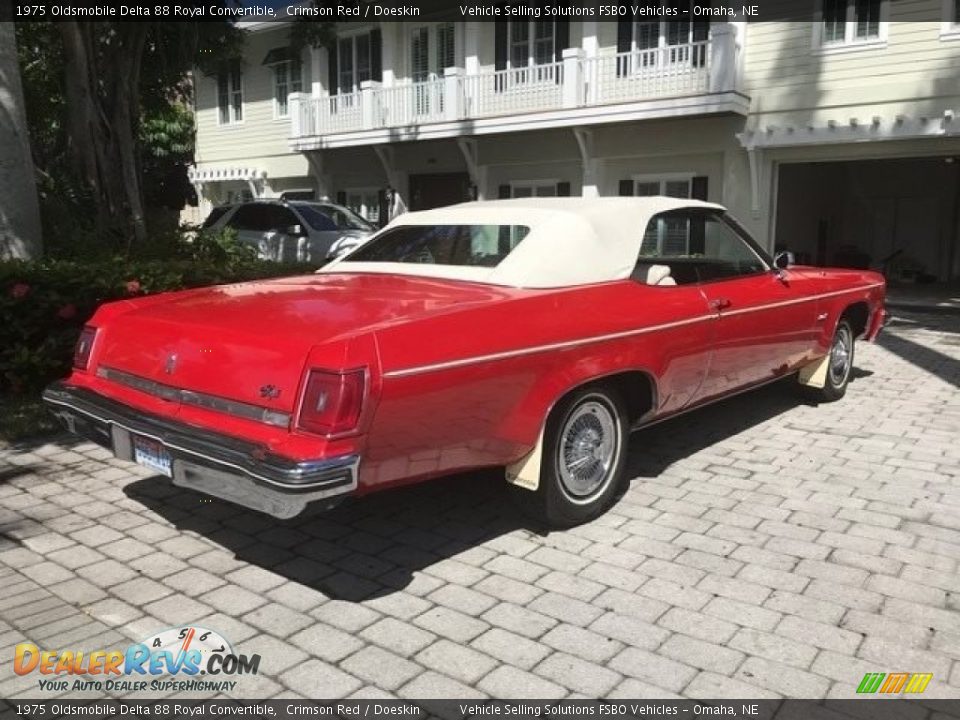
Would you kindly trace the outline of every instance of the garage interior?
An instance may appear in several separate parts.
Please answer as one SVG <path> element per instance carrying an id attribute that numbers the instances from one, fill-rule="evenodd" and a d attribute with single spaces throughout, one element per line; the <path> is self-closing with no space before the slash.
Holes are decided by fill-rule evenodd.
<path id="1" fill-rule="evenodd" d="M 779 166 L 775 236 L 777 249 L 794 252 L 798 263 L 822 266 L 865 267 L 885 271 L 891 284 L 918 285 L 954 285 L 960 278 L 960 157 L 931 157 L 783 164 Z"/>

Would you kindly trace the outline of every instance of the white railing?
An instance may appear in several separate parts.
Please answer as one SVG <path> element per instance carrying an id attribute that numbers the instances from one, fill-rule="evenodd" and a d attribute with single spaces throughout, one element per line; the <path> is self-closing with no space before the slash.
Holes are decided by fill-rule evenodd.
<path id="1" fill-rule="evenodd" d="M 562 61 L 528 67 L 465 75 L 461 69 L 447 67 L 443 77 L 384 88 L 378 82 L 366 81 L 358 92 L 317 99 L 301 93 L 291 95 L 293 121 L 291 131 L 294 139 L 350 132 L 565 109 L 569 109 L 689 95 L 735 91 L 738 48 L 732 26 L 720 23 L 712 27 L 710 40 L 587 58 L 582 49 L 565 49 Z"/>
<path id="2" fill-rule="evenodd" d="M 557 62 L 529 67 L 496 71 L 461 77 L 461 85 L 465 116 L 471 118 L 492 116 L 552 109 L 561 107 L 563 88 L 563 63 Z"/>
<path id="3" fill-rule="evenodd" d="M 444 119 L 444 110 L 445 98 L 443 77 L 425 81 L 385 88 L 375 88 L 373 92 L 376 111 L 374 122 L 377 127 L 396 127 L 438 122 Z"/>
<path id="4" fill-rule="evenodd" d="M 361 128 L 362 122 L 360 92 L 355 92 L 319 98 L 312 98 L 301 96 L 300 107 L 300 130 L 303 135 L 317 135 L 335 132 L 350 132 Z"/>
<path id="5" fill-rule="evenodd" d="M 589 105 L 613 103 L 659 97 L 668 97 L 708 92 L 710 80 L 710 55 L 707 41 L 582 59 L 585 101 Z"/>

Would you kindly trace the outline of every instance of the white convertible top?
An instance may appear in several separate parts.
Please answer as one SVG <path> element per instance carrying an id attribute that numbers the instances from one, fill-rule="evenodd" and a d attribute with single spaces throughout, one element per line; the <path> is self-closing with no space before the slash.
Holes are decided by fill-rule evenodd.
<path id="1" fill-rule="evenodd" d="M 378 262 L 346 262 L 341 258 L 321 268 L 318 272 L 389 273 L 462 280 L 517 287 L 544 288 L 574 286 L 628 278 L 636 265 L 643 236 L 651 216 L 664 211 L 692 207 L 723 210 L 722 206 L 695 200 L 655 196 L 651 197 L 553 198 L 532 198 L 471 202 L 430 210 L 403 214 L 387 225 L 382 232 L 397 227 L 415 225 L 452 225 L 485 224 L 529 226 L 531 232 L 495 267 L 488 267 Z"/>

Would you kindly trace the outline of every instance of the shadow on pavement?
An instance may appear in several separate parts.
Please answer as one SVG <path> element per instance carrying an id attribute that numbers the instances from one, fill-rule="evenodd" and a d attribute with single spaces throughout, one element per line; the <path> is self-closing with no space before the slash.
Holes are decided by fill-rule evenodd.
<path id="1" fill-rule="evenodd" d="M 311 511 L 285 522 L 173 486 L 165 477 L 147 478 L 128 485 L 124 492 L 182 530 L 195 532 L 218 543 L 242 562 L 257 565 L 337 599 L 357 601 L 391 594 L 407 587 L 421 570 L 443 578 L 479 572 L 473 563 L 482 564 L 487 550 L 477 546 L 508 533 L 542 534 L 515 506 L 501 472 L 489 471 L 453 476 L 409 487 L 382 492 L 341 505 L 330 511 Z M 630 478 L 653 478 L 675 462 L 792 408 L 800 402 L 790 380 L 763 388 L 633 434 L 627 466 Z"/>

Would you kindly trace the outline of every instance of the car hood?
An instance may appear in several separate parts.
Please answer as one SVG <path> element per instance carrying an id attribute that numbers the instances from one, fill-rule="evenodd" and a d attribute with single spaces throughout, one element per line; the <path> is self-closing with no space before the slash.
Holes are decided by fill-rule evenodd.
<path id="1" fill-rule="evenodd" d="M 98 365 L 163 384 L 287 411 L 293 408 L 296 393 L 291 389 L 274 399 L 262 393 L 265 385 L 292 389 L 299 386 L 308 353 L 315 346 L 336 344 L 399 323 L 505 299 L 510 291 L 478 284 L 377 274 L 332 273 L 215 287 L 135 300 L 126 311 L 106 323 L 98 354 Z"/>

